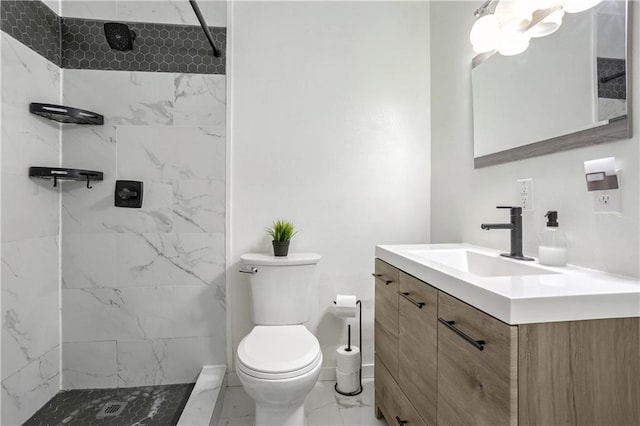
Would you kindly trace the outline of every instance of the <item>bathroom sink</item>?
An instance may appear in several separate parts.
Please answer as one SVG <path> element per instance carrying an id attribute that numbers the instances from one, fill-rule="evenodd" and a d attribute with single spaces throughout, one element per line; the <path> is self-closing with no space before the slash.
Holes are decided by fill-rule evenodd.
<path id="1" fill-rule="evenodd" d="M 508 276 L 518 276 L 541 275 L 557 274 L 557 272 L 551 271 L 520 261 L 511 260 L 498 256 L 488 255 L 465 249 L 452 249 L 448 250 L 413 250 L 407 251 L 412 255 L 450 267 L 465 272 L 485 277 Z"/>

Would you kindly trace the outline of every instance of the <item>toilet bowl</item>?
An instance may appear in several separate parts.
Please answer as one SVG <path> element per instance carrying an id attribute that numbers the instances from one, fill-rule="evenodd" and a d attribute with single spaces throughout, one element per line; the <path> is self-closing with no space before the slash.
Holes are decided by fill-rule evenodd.
<path id="1" fill-rule="evenodd" d="M 318 341 L 303 325 L 285 325 L 283 326 L 256 326 L 240 343 L 236 357 L 236 366 L 239 379 L 247 393 L 256 402 L 256 425 L 305 425 L 304 408 L 304 400 L 313 388 L 319 376 L 323 358 Z"/>
<path id="2" fill-rule="evenodd" d="M 235 361 L 237 375 L 246 392 L 255 402 L 255 425 L 260 426 L 298 426 L 306 424 L 304 412 L 304 401 L 318 380 L 323 359 L 318 339 L 302 324 L 308 320 L 308 291 L 313 271 L 320 258 L 317 254 L 291 254 L 286 257 L 276 257 L 263 254 L 248 254 L 241 256 L 245 271 L 250 274 L 253 320 L 256 326 L 242 340 L 238 346 Z"/>

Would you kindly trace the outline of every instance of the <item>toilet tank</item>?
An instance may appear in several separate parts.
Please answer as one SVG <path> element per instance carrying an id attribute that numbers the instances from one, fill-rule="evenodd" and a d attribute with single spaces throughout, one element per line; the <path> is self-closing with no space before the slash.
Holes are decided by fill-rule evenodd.
<path id="1" fill-rule="evenodd" d="M 283 325 L 302 324 L 308 320 L 308 297 L 311 281 L 315 268 L 321 257 L 317 254 L 311 253 L 290 253 L 285 257 L 279 257 L 257 253 L 241 255 L 243 270 L 253 272 L 248 274 L 250 282 L 253 320 L 256 325 Z"/>

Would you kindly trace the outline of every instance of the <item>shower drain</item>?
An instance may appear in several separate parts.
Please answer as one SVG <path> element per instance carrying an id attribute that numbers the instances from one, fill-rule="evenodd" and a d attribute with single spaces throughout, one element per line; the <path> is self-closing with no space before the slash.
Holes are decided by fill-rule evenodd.
<path id="1" fill-rule="evenodd" d="M 128 402 L 107 402 L 103 407 L 100 412 L 96 416 L 96 418 L 113 417 L 120 415 L 124 409 Z"/>

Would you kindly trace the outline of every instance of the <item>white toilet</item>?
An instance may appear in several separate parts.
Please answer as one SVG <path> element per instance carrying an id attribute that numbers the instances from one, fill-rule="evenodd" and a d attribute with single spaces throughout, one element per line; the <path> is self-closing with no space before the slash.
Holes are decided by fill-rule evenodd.
<path id="1" fill-rule="evenodd" d="M 308 320 L 308 292 L 312 275 L 320 256 L 312 253 L 291 253 L 286 257 L 276 257 L 265 254 L 246 254 L 241 256 L 244 272 L 249 272 L 252 297 L 252 310 L 255 327 L 239 344 L 236 356 L 236 368 L 239 379 L 248 395 L 255 401 L 255 411 L 256 425 L 305 425 L 304 400 L 317 382 L 323 358 L 319 343 L 314 335 L 302 324 Z"/>

